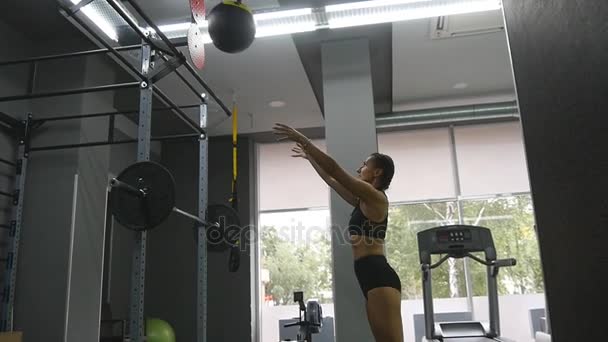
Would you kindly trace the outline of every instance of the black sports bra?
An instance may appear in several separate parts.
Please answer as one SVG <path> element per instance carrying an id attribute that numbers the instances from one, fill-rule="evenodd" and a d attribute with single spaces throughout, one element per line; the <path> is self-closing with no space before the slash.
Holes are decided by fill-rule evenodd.
<path id="1" fill-rule="evenodd" d="M 388 213 L 385 219 L 381 222 L 373 222 L 368 219 L 362 211 L 359 204 L 354 208 L 350 218 L 348 230 L 350 235 L 368 236 L 374 238 L 385 239 L 387 227 L 388 219 Z"/>

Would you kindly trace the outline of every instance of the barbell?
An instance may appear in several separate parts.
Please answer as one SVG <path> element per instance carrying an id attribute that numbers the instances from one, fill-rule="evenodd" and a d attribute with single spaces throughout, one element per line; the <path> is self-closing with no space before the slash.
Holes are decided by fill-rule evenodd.
<path id="1" fill-rule="evenodd" d="M 207 207 L 204 220 L 197 216 L 180 209 L 175 206 L 176 193 L 174 177 L 165 167 L 157 163 L 149 161 L 134 163 L 122 171 L 117 177 L 110 180 L 109 209 L 116 221 L 128 229 L 138 231 L 145 231 L 157 227 L 167 219 L 171 213 L 176 213 L 195 222 L 197 227 L 206 229 L 209 250 L 220 251 L 231 248 L 229 267 L 232 272 L 239 268 L 240 260 L 240 252 L 239 245 L 240 235 L 242 230 L 237 212 L 229 206 L 220 204 L 212 204 Z"/>

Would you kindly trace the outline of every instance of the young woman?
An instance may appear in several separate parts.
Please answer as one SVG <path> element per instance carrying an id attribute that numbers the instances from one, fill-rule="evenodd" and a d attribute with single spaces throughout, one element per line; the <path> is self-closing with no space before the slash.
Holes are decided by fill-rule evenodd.
<path id="1" fill-rule="evenodd" d="M 293 156 L 307 159 L 322 179 L 346 201 L 354 207 L 349 223 L 349 234 L 353 252 L 355 273 L 366 300 L 367 317 L 373 334 L 377 342 L 403 342 L 403 334 L 401 311 L 401 285 L 399 277 L 388 263 L 384 253 L 384 239 L 386 235 L 389 203 L 384 191 L 388 188 L 394 174 L 394 163 L 389 156 L 378 153 L 371 154 L 357 171 L 358 177 L 353 177 L 347 172 L 333 159 L 314 145 L 308 138 L 296 130 L 286 125 L 276 123 L 273 133 L 278 136 L 278 140 L 288 139 L 296 143 Z"/>

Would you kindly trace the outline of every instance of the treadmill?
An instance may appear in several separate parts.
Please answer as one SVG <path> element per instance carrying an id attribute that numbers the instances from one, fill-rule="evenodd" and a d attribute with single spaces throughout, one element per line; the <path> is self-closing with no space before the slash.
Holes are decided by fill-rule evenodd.
<path id="1" fill-rule="evenodd" d="M 498 298 L 497 277 L 500 268 L 516 265 L 516 259 L 508 259 L 498 260 L 490 229 L 482 227 L 465 225 L 451 225 L 428 229 L 417 234 L 423 284 L 423 295 L 425 326 L 425 337 L 422 338 L 422 342 L 435 342 L 439 341 L 454 342 L 466 342 L 509 341 L 500 337 L 499 310 Z M 450 258 L 465 258 L 470 258 L 486 266 L 487 270 L 488 297 L 489 301 L 489 322 L 455 322 L 435 323 L 431 281 L 431 270 L 436 268 Z M 435 264 L 431 262 L 431 255 L 443 255 Z M 485 260 L 472 254 L 476 252 L 483 252 Z"/>

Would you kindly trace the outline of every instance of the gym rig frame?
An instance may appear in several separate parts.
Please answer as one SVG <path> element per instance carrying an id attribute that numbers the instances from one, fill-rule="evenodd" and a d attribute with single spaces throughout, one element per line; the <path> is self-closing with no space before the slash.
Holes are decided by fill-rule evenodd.
<path id="1" fill-rule="evenodd" d="M 137 162 L 150 160 L 150 141 L 164 141 L 193 139 L 198 141 L 199 147 L 198 213 L 199 219 L 205 219 L 208 202 L 208 149 L 207 122 L 207 97 L 196 88 L 178 69 L 182 66 L 220 107 L 227 116 L 233 115 L 230 110 L 205 82 L 178 48 L 186 44 L 172 42 L 134 0 L 125 0 L 153 31 L 144 31 L 126 10 L 115 0 L 83 0 L 75 6 L 58 0 L 61 14 L 86 35 L 99 49 L 0 62 L 0 66 L 31 64 L 31 76 L 28 94 L 0 97 L 0 103 L 13 101 L 110 91 L 133 88 L 139 88 L 139 108 L 135 110 L 48 117 L 35 120 L 30 112 L 22 122 L 0 112 L 0 128 L 6 128 L 18 141 L 17 162 L 0 159 L 0 163 L 15 167 L 15 189 L 13 193 L 0 192 L 0 196 L 12 197 L 13 201 L 12 219 L 9 225 L 0 225 L 1 228 L 9 229 L 9 251 L 6 261 L 7 276 L 2 291 L 2 302 L 1 331 L 13 331 L 13 316 L 18 254 L 22 224 L 23 200 L 28 157 L 31 152 L 133 143 L 137 143 Z M 107 54 L 135 79 L 131 82 L 40 93 L 33 92 L 38 62 L 87 56 Z M 84 119 L 109 116 L 108 139 L 104 141 L 62 145 L 31 147 L 30 143 L 32 131 L 47 122 L 65 120 Z M 79 10 L 94 1 L 103 1 L 110 5 L 115 11 L 139 36 L 142 44 L 119 46 L 112 46 L 106 41 L 80 17 Z M 135 247 L 132 257 L 132 270 L 130 290 L 129 335 L 131 342 L 144 342 L 144 303 L 147 232 L 137 232 Z M 197 249 L 196 340 L 206 342 L 207 320 L 207 239 L 204 229 L 199 229 L 197 235 Z M 190 127 L 194 133 L 151 137 L 151 117 L 153 110 L 169 110 Z M 174 72 L 201 103 L 179 107 L 154 83 Z M 138 114 L 138 126 L 137 139 L 115 140 L 113 136 L 115 116 Z M 139 50 L 140 68 L 136 67 L 119 52 Z M 198 120 L 192 120 L 182 109 L 198 108 Z M 166 107 L 152 108 L 153 98 L 158 99 Z M 163 64 L 153 69 L 152 64 L 153 57 L 162 60 Z"/>

